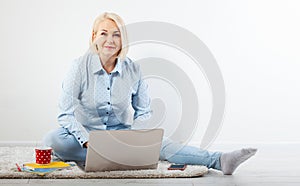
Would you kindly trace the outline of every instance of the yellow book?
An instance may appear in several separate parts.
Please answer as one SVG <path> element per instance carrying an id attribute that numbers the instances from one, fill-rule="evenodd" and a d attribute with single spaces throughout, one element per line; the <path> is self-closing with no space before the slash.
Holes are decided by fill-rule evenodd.
<path id="1" fill-rule="evenodd" d="M 65 168 L 70 167 L 70 165 L 64 162 L 60 161 L 56 162 L 52 162 L 48 164 L 42 165 L 43 164 L 29 163 L 25 163 L 24 166 L 36 169 L 37 168 Z"/>

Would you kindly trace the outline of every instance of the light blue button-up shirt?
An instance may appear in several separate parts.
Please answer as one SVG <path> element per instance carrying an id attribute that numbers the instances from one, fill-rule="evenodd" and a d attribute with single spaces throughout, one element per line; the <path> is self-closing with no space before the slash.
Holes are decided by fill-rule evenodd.
<path id="1" fill-rule="evenodd" d="M 134 120 L 133 126 L 138 123 L 148 120 L 151 116 L 150 101 L 147 89 L 148 88 L 147 84 L 143 81 L 139 65 L 133 62 L 128 57 L 123 61 L 118 59 L 115 67 L 111 73 L 107 73 L 102 67 L 99 56 L 89 51 L 88 53 L 74 61 L 62 84 L 62 91 L 59 103 L 60 112 L 58 116 L 58 120 L 59 124 L 73 134 L 81 146 L 88 141 L 88 133 L 92 130 L 105 130 L 107 126 L 112 126 L 122 124 L 128 124 L 128 117 L 130 117 L 130 110 L 134 110 L 133 118 Z"/>

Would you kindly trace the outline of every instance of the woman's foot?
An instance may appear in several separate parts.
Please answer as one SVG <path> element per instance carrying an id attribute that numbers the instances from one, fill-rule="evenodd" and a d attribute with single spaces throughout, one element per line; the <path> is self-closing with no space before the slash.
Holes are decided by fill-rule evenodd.
<path id="1" fill-rule="evenodd" d="M 222 154 L 220 158 L 221 166 L 221 171 L 226 175 L 231 175 L 239 165 L 248 159 L 252 156 L 257 152 L 257 149 L 251 148 L 247 148 L 245 149 L 237 150 L 232 152 L 224 153 Z"/>

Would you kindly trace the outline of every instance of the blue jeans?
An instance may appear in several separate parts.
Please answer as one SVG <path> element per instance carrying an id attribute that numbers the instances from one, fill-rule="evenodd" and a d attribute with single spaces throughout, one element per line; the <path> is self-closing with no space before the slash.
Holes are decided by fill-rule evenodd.
<path id="1" fill-rule="evenodd" d="M 168 139 L 164 139 L 162 143 L 160 154 L 160 160 L 166 160 L 172 163 L 185 164 L 203 165 L 210 168 L 221 170 L 220 161 L 221 152 L 209 152 L 196 147 L 190 146 L 185 146 L 174 142 Z M 59 158 L 63 160 L 82 161 L 85 161 L 86 157 L 87 150 L 86 148 L 82 148 L 73 135 L 66 129 L 61 127 L 57 129 L 53 130 L 46 134 L 43 141 L 44 145 L 52 147 L 55 154 Z M 124 125 L 116 125 L 118 126 L 107 127 L 107 130 L 119 130 L 130 129 Z"/>

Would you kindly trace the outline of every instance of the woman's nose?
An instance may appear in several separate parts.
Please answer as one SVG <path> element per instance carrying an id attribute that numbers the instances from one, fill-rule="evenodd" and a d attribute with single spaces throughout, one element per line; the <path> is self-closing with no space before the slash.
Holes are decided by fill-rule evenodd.
<path id="1" fill-rule="evenodd" d="M 113 43 L 113 36 L 112 35 L 108 35 L 107 40 L 107 42 L 112 43 Z"/>

